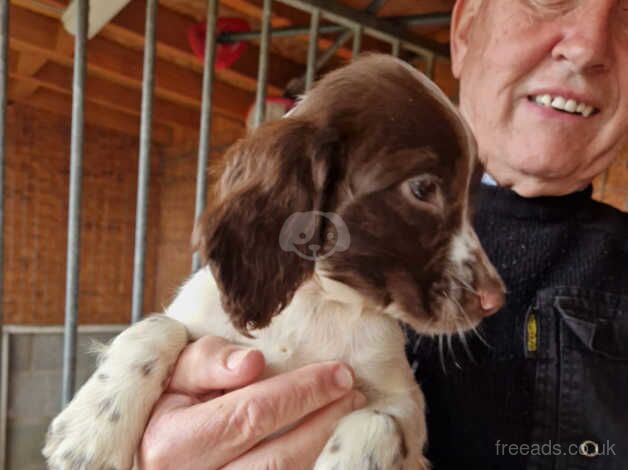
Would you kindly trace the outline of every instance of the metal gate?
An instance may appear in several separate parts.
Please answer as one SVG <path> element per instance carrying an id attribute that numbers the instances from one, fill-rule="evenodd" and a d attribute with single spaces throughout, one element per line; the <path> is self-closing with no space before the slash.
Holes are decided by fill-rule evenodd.
<path id="1" fill-rule="evenodd" d="M 271 29 L 272 0 L 263 0 L 262 31 L 216 35 L 216 25 L 218 0 L 209 0 L 207 5 L 206 32 L 196 183 L 195 218 L 201 214 L 206 200 L 208 155 L 211 147 L 211 111 L 216 41 L 259 39 L 259 54 L 254 125 L 260 125 L 265 114 L 268 62 L 271 36 L 285 36 L 309 34 L 305 80 L 306 91 L 312 86 L 317 71 L 349 40 L 353 38 L 352 51 L 354 57 L 361 52 L 363 35 L 368 35 L 390 44 L 392 55 L 399 56 L 402 50 L 423 58 L 428 76 L 433 77 L 435 57 L 448 57 L 448 46 L 417 37 L 404 30 L 404 26 L 442 24 L 449 21 L 449 15 L 440 13 L 397 18 L 394 23 L 373 16 L 386 0 L 372 0 L 365 11 L 357 11 L 330 0 L 274 0 L 308 13 L 310 17 L 310 26 Z M 76 29 L 74 49 L 67 243 L 64 340 L 63 347 L 62 406 L 70 401 L 74 392 L 76 367 L 80 229 L 80 219 L 84 126 L 84 103 L 86 68 L 86 53 L 89 11 L 89 0 L 76 0 Z M 155 54 L 155 29 L 157 10 L 157 0 L 146 0 L 145 35 L 136 216 L 134 250 L 131 322 L 137 322 L 142 315 L 148 198 Z M 3 246 L 5 127 L 7 100 L 9 23 L 9 0 L 0 0 L 0 265 L 3 264 Z M 4 467 L 6 448 L 6 420 L 7 412 L 9 335 L 37 329 L 13 327 L 2 330 L 3 270 L 0 269 L 0 333 L 3 342 L 0 351 L 1 383 L 0 392 L 0 468 Z M 341 33 L 329 48 L 318 55 L 318 34 L 336 32 Z M 192 270 L 199 269 L 199 257 L 194 255 Z M 58 331 L 61 327 L 43 327 L 45 331 Z M 96 330 L 117 331 L 115 327 L 102 327 Z M 321 19 L 326 19 L 333 24 L 320 25 Z M 81 327 L 87 332 L 90 327 Z"/>

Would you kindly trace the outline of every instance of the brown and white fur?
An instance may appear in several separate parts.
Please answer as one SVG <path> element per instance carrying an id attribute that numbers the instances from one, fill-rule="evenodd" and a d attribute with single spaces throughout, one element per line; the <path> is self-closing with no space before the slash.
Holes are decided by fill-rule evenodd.
<path id="1" fill-rule="evenodd" d="M 494 312 L 503 302 L 503 284 L 483 251 L 470 224 L 468 208 L 469 188 L 476 157 L 474 140 L 459 113 L 429 80 L 405 63 L 387 56 L 372 54 L 326 76 L 286 118 L 264 125 L 234 146 L 225 158 L 225 167 L 214 198 L 195 230 L 195 240 L 207 265 L 186 282 L 164 314 L 152 316 L 128 328 L 109 345 L 96 372 L 51 425 L 44 453 L 52 469 L 128 469 L 132 462 L 148 417 L 181 350 L 188 342 L 210 333 L 263 351 L 269 377 L 316 361 L 343 360 L 354 368 L 358 387 L 369 398 L 368 406 L 343 418 L 315 464 L 315 469 L 424 469 L 429 466 L 422 453 L 426 437 L 423 396 L 406 361 L 401 321 L 423 334 L 455 334 L 476 326 L 483 317 Z"/>

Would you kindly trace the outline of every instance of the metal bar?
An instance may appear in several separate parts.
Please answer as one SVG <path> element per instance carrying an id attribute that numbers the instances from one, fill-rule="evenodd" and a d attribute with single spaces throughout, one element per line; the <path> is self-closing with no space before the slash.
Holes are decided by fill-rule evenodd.
<path id="1" fill-rule="evenodd" d="M 449 13 L 438 13 L 432 14 L 406 16 L 383 17 L 379 20 L 390 22 L 394 26 L 437 26 L 449 24 L 451 18 Z M 227 32 L 219 34 L 217 39 L 218 43 L 227 43 L 245 40 L 257 40 L 260 36 L 262 31 L 235 32 Z M 270 29 L 270 33 L 272 37 L 282 37 L 298 35 L 304 35 L 309 33 L 309 26 L 290 26 Z M 345 26 L 334 24 L 327 24 L 319 26 L 319 34 L 335 33 L 348 30 Z"/>
<path id="2" fill-rule="evenodd" d="M 432 80 L 434 80 L 435 64 L 435 58 L 434 54 L 429 54 L 425 56 L 426 68 L 426 75 Z"/>
<path id="3" fill-rule="evenodd" d="M 202 88 L 202 104 L 200 122 L 198 156 L 196 183 L 195 216 L 195 220 L 198 220 L 205 206 L 207 187 L 207 166 L 211 141 L 211 120 L 212 92 L 214 76 L 214 68 L 216 37 L 216 28 L 217 6 L 218 0 L 209 0 L 207 6 L 204 60 L 204 69 Z M 192 269 L 194 273 L 200 266 L 200 258 L 197 252 L 193 254 Z"/>
<path id="4" fill-rule="evenodd" d="M 270 24 L 272 5 L 272 0 L 263 0 L 262 27 L 262 33 L 260 39 L 259 58 L 259 62 L 257 82 L 256 105 L 254 119 L 254 127 L 258 127 L 263 122 L 265 114 L 265 108 L 268 62 L 270 39 Z"/>
<path id="5" fill-rule="evenodd" d="M 445 26 L 450 24 L 451 20 L 451 13 L 447 12 L 437 12 L 433 13 L 403 16 L 387 17 L 381 18 L 390 21 L 399 23 L 407 27 L 409 26 L 413 27 L 424 26 Z"/>
<path id="6" fill-rule="evenodd" d="M 132 324 L 139 321 L 143 313 L 145 261 L 147 214 L 148 197 L 150 174 L 150 157 L 152 137 L 152 103 L 154 83 L 155 39 L 157 0 L 146 0 L 145 36 L 143 70 L 139 157 L 138 168 L 138 181 L 136 205 L 136 216 L 134 250 L 134 262 L 131 319 Z"/>
<path id="7" fill-rule="evenodd" d="M 318 60 L 316 65 L 317 71 L 321 69 L 335 54 L 341 47 L 353 37 L 353 31 L 349 30 L 345 30 L 336 40 L 333 44 L 326 49 L 320 56 Z"/>
<path id="8" fill-rule="evenodd" d="M 283 3 L 298 9 L 310 12 L 315 8 L 321 9 L 322 17 L 352 29 L 357 24 L 363 25 L 365 34 L 390 43 L 395 39 L 400 39 L 404 48 L 417 54 L 422 55 L 432 52 L 442 57 L 449 58 L 449 46 L 431 39 L 415 35 L 400 28 L 398 24 L 372 16 L 365 12 L 354 10 L 344 4 L 331 0 L 277 0 Z"/>
<path id="9" fill-rule="evenodd" d="M 8 410 L 8 387 L 9 365 L 9 333 L 5 330 L 1 336 L 0 355 L 1 355 L 0 366 L 0 469 L 4 469 L 6 464 L 7 437 L 6 430 Z"/>
<path id="10" fill-rule="evenodd" d="M 261 31 L 258 30 L 254 31 L 226 33 L 221 33 L 216 40 L 220 43 L 227 43 L 245 40 L 255 40 L 259 39 L 261 35 Z M 270 35 L 273 37 L 285 37 L 299 35 L 305 35 L 309 34 L 311 26 L 295 26 L 276 28 L 270 29 Z M 346 30 L 345 27 L 333 24 L 319 25 L 319 33 L 335 33 Z"/>
<path id="11" fill-rule="evenodd" d="M 77 26 L 74 49 L 71 143 L 69 195 L 67 250 L 66 275 L 64 347 L 63 356 L 62 389 L 61 398 L 63 407 L 71 400 L 74 392 L 76 356 L 76 331 L 77 325 L 80 228 L 80 212 L 83 150 L 84 116 L 84 92 L 86 64 L 86 41 L 88 25 L 89 0 L 77 0 Z"/>
<path id="12" fill-rule="evenodd" d="M 320 10 L 316 9 L 311 13 L 311 20 L 308 44 L 307 63 L 305 86 L 305 90 L 308 91 L 312 86 L 315 78 L 316 68 L 316 61 L 318 41 L 318 33 L 320 18 Z"/>
<path id="13" fill-rule="evenodd" d="M 3 308 L 4 292 L 3 288 L 4 266 L 4 189 L 5 142 L 6 138 L 5 130 L 6 124 L 7 92 L 9 62 L 8 61 L 9 25 L 9 0 L 0 0 L 0 336 L 2 336 L 4 317 Z M 4 445 L 0 453 L 0 468 L 3 468 L 4 458 Z M 0 433 L 3 433 L 5 424 L 3 419 L 0 423 Z M 5 356 L 0 348 L 0 364 Z M 1 446 L 3 441 L 0 441 Z"/>
<path id="14" fill-rule="evenodd" d="M 387 0 L 372 0 L 369 4 L 364 11 L 368 13 L 373 15 L 374 14 L 385 4 Z"/>
<path id="15" fill-rule="evenodd" d="M 362 44 L 362 37 L 363 29 L 361 25 L 357 25 L 354 27 L 353 34 L 352 60 L 356 60 L 361 52 Z"/>
<path id="16" fill-rule="evenodd" d="M 349 30 L 345 30 L 334 42 L 334 43 L 325 50 L 317 62 L 316 67 L 317 71 L 321 69 L 335 54 L 337 50 L 344 46 L 344 45 L 353 35 L 353 31 Z M 376 14 L 379 9 L 384 4 L 386 0 L 372 0 L 370 4 L 367 6 L 365 11 L 373 15 Z"/>
<path id="17" fill-rule="evenodd" d="M 399 40 L 394 40 L 391 47 L 391 53 L 394 57 L 398 57 L 400 56 L 400 52 L 401 44 Z"/>
<path id="18" fill-rule="evenodd" d="M 5 327 L 4 333 L 11 335 L 38 334 L 60 334 L 64 333 L 64 325 L 20 325 L 10 324 Z M 78 325 L 77 332 L 83 334 L 118 333 L 129 327 L 128 325 L 122 324 L 93 324 L 89 325 Z"/>

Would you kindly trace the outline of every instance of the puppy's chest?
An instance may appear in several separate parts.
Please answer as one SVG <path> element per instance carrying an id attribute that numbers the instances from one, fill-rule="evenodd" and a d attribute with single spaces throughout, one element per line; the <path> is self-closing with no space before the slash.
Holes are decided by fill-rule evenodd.
<path id="1" fill-rule="evenodd" d="M 244 342 L 263 351 L 267 364 L 265 376 L 271 376 L 317 362 L 339 360 L 348 364 L 354 369 L 360 388 L 369 389 L 381 388 L 383 380 L 403 381 L 401 371 L 406 362 L 403 335 L 397 323 L 391 319 L 378 314 L 358 314 L 335 308 L 319 309 L 307 312 L 289 307 L 276 318 L 269 327 L 256 333 L 256 339 Z"/>
<path id="2" fill-rule="evenodd" d="M 335 332 L 322 320 L 315 321 L 306 314 L 297 319 L 297 312 L 285 311 L 273 320 L 269 327 L 253 332 L 254 338 L 249 340 L 240 336 L 239 341 L 248 346 L 261 350 L 266 360 L 268 375 L 273 375 L 298 368 L 304 365 L 316 362 L 332 360 L 346 360 L 347 356 L 351 356 L 351 341 L 350 334 L 339 335 Z"/>

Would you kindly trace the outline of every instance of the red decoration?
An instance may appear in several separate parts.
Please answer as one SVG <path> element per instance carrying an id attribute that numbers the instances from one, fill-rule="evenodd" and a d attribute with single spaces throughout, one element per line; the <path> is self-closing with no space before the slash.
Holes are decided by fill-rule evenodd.
<path id="1" fill-rule="evenodd" d="M 247 41 L 238 41 L 230 43 L 217 43 L 214 65 L 216 69 L 221 69 L 230 67 L 245 51 L 248 45 Z M 204 56 L 206 29 L 206 21 L 192 26 L 188 29 L 188 41 L 191 48 L 195 55 L 203 62 Z M 222 33 L 241 32 L 246 32 L 250 31 L 250 26 L 246 21 L 240 18 L 231 17 L 217 18 L 216 26 L 217 36 Z"/>

